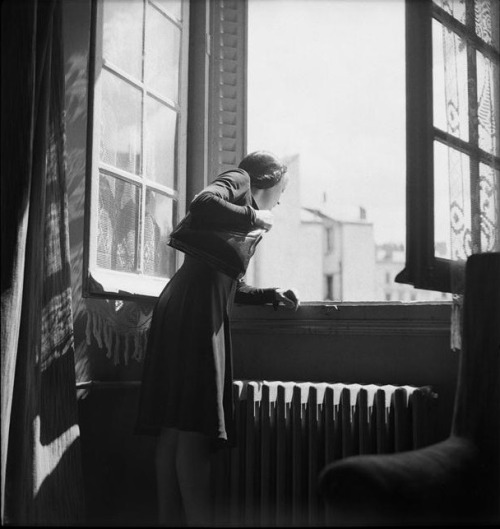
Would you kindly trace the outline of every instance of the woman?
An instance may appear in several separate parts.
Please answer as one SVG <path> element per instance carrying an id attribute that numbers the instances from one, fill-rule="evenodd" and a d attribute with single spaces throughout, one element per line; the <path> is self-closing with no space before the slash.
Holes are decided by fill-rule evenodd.
<path id="1" fill-rule="evenodd" d="M 235 439 L 232 394 L 232 362 L 229 317 L 233 302 L 254 304 L 279 303 L 296 310 L 300 304 L 294 291 L 277 288 L 257 289 L 235 280 L 201 261 L 186 255 L 182 266 L 165 287 L 154 308 L 144 366 L 136 432 L 158 435 L 156 462 L 160 525 L 178 525 L 184 517 L 187 525 L 208 525 L 211 519 L 210 506 L 210 454 L 216 448 L 234 446 Z M 193 199 L 189 209 L 193 223 L 226 225 L 249 231 L 255 228 L 271 229 L 273 222 L 272 209 L 277 205 L 288 181 L 285 166 L 271 153 L 261 151 L 246 155 L 237 169 L 223 173 Z"/>

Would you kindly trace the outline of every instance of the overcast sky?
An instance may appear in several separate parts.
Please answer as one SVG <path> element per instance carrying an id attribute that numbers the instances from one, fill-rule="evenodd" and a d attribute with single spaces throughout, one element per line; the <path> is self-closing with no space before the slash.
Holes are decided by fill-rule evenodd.
<path id="1" fill-rule="evenodd" d="M 366 208 L 369 220 L 374 222 L 376 242 L 405 242 L 405 80 L 404 57 L 404 0 L 249 0 L 248 150 L 267 149 L 281 156 L 300 153 L 302 201 L 304 206 L 321 206 L 324 191 L 328 198 L 327 210 L 333 215 L 341 216 L 362 206 Z"/>

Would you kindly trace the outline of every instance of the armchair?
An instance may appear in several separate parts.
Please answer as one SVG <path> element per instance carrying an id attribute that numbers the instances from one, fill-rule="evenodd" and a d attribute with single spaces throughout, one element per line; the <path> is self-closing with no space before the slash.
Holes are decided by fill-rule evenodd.
<path id="1" fill-rule="evenodd" d="M 421 449 L 386 455 L 363 455 L 350 457 L 327 465 L 319 475 L 319 490 L 329 509 L 334 525 L 413 525 L 417 524 L 470 525 L 498 523 L 500 519 L 500 271 L 500 253 L 473 254 L 467 261 L 463 316 L 462 344 L 451 432 L 446 440 Z"/>

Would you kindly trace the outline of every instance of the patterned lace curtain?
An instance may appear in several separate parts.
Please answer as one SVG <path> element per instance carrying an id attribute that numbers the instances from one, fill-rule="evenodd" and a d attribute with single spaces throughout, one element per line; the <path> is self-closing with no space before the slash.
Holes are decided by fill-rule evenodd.
<path id="1" fill-rule="evenodd" d="M 499 12 L 500 2 L 496 0 L 438 0 L 435 2 L 456 20 L 467 27 L 469 33 L 485 42 L 490 53 L 479 51 L 465 38 L 461 38 L 453 31 L 443 25 L 442 37 L 445 89 L 445 100 L 447 132 L 456 138 L 465 140 L 480 153 L 479 159 L 467 156 L 455 148 L 448 148 L 449 205 L 450 228 L 450 252 L 453 262 L 451 282 L 453 298 L 452 335 L 452 348 L 461 349 L 461 311 L 465 281 L 464 266 L 467 257 L 474 253 L 500 251 L 499 221 L 500 217 L 500 177 L 498 159 L 500 153 L 499 118 Z"/>

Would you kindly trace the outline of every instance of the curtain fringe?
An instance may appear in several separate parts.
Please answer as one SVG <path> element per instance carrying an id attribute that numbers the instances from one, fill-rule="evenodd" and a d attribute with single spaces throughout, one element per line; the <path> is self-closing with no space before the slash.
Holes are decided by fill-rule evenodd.
<path id="1" fill-rule="evenodd" d="M 138 362 L 143 361 L 147 344 L 147 338 L 149 327 L 149 322 L 152 310 L 148 313 L 143 312 L 137 307 L 129 307 L 123 318 L 114 309 L 109 302 L 102 300 L 86 300 L 86 311 L 87 316 L 86 329 L 86 345 L 91 346 L 93 337 L 100 349 L 105 349 L 107 358 L 113 361 L 114 365 L 118 367 L 122 362 L 126 367 L 132 359 Z M 126 323 L 124 320 L 133 318 L 134 323 Z"/>

